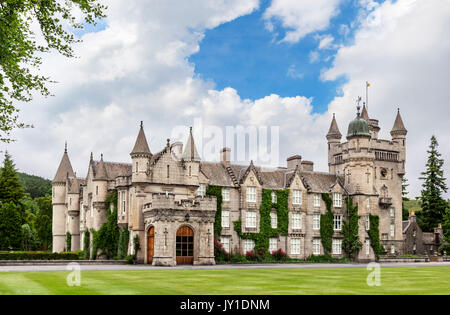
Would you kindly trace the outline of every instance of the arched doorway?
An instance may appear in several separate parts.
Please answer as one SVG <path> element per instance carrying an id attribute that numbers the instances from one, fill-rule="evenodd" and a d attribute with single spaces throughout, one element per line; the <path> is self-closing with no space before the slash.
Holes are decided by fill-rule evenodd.
<path id="1" fill-rule="evenodd" d="M 147 237 L 147 263 L 150 264 L 153 262 L 154 250 L 154 228 L 153 226 L 148 230 Z"/>
<path id="2" fill-rule="evenodd" d="M 194 232 L 189 226 L 183 226 L 178 229 L 176 236 L 176 261 L 177 265 L 189 264 L 193 264 L 194 256 Z"/>

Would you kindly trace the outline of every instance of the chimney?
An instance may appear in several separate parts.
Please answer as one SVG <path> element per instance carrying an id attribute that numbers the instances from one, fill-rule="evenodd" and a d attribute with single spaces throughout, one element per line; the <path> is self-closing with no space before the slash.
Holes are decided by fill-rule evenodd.
<path id="1" fill-rule="evenodd" d="M 411 222 L 416 222 L 416 220 L 415 211 L 413 210 L 411 210 L 410 213 L 408 220 Z"/>
<path id="2" fill-rule="evenodd" d="M 314 169 L 314 163 L 312 161 L 308 161 L 304 160 L 305 161 L 301 161 L 302 170 L 305 171 L 313 171 Z"/>
<path id="3" fill-rule="evenodd" d="M 227 167 L 231 164 L 230 163 L 231 149 L 227 147 L 224 147 L 221 151 L 221 161 L 224 166 Z"/>
<path id="4" fill-rule="evenodd" d="M 295 155 L 288 158 L 287 159 L 287 168 L 292 170 L 296 168 L 298 166 L 300 169 L 301 167 L 301 163 L 302 157 L 299 155 Z"/>

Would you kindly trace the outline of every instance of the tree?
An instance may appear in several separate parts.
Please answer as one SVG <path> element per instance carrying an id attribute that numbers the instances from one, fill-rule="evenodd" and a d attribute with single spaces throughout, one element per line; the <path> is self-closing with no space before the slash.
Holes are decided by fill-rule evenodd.
<path id="1" fill-rule="evenodd" d="M 407 181 L 406 177 L 403 177 L 402 180 L 402 220 L 406 221 L 409 217 L 409 212 L 407 208 L 406 210 L 405 202 L 410 200 L 408 199 L 410 198 L 406 197 L 408 193 L 407 190 L 407 186 L 408 188 L 409 184 L 407 184 L 408 179 Z"/>
<path id="2" fill-rule="evenodd" d="M 22 221 L 19 207 L 13 203 L 3 203 L 0 207 L 0 250 L 18 250 L 22 249 L 22 230 L 21 223 Z"/>
<path id="3" fill-rule="evenodd" d="M 98 0 L 67 0 L 63 1 L 51 0 L 40 1 L 34 0 L 0 0 L 0 7 L 0 141 L 11 142 L 10 133 L 12 129 L 30 127 L 18 121 L 18 109 L 13 105 L 13 101 L 26 102 L 32 100 L 32 91 L 36 91 L 45 96 L 49 96 L 50 92 L 46 85 L 51 79 L 37 73 L 42 62 L 42 54 L 54 50 L 67 57 L 75 57 L 71 46 L 79 41 L 71 32 L 67 31 L 68 27 L 83 29 L 84 24 L 96 24 L 96 20 L 103 18 L 106 7 L 100 4 Z M 77 21 L 73 13 L 76 8 L 83 16 L 82 22 Z M 41 38 L 37 38 L 32 29 L 34 25 L 39 25 Z"/>
<path id="4" fill-rule="evenodd" d="M 41 248 L 44 250 L 47 250 L 51 248 L 52 242 L 52 219 L 42 211 L 39 211 L 38 216 L 37 214 L 35 223 L 37 236 L 39 240 Z"/>
<path id="5" fill-rule="evenodd" d="M 434 134 L 431 138 L 431 143 L 428 151 L 428 158 L 425 171 L 421 173 L 423 175 L 419 179 L 423 180 L 421 195 L 422 210 L 421 213 L 422 224 L 421 228 L 425 231 L 430 232 L 442 222 L 447 206 L 447 201 L 442 198 L 442 194 L 447 191 L 446 178 L 444 178 L 443 168 L 444 160 L 440 158 L 441 154 L 437 151 L 438 143 Z"/>
<path id="6" fill-rule="evenodd" d="M 0 201 L 4 203 L 12 202 L 16 205 L 20 205 L 20 200 L 25 196 L 24 192 L 19 180 L 15 167 L 10 155 L 6 152 L 5 154 L 4 165 L 0 170 Z"/>

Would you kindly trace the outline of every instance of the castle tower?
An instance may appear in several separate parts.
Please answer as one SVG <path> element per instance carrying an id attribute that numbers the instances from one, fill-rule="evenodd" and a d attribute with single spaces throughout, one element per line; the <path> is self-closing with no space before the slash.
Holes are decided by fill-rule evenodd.
<path id="1" fill-rule="evenodd" d="M 68 200 L 67 204 L 68 224 L 68 231 L 71 235 L 71 248 L 66 250 L 74 252 L 80 249 L 80 220 L 79 213 L 80 215 L 79 203 L 80 199 L 79 198 L 80 188 L 79 181 L 76 177 L 68 179 Z"/>
<path id="2" fill-rule="evenodd" d="M 394 125 L 390 133 L 392 137 L 392 140 L 397 142 L 398 143 L 399 151 L 399 162 L 401 163 L 400 168 L 399 174 L 404 174 L 405 172 L 406 149 L 406 139 L 407 131 L 403 123 L 403 122 L 402 118 L 400 114 L 400 110 L 398 109 L 397 115 L 395 120 Z"/>
<path id="3" fill-rule="evenodd" d="M 143 126 L 143 122 L 141 121 L 140 129 L 136 141 L 134 148 L 130 154 L 132 159 L 132 182 L 141 183 L 148 182 L 148 178 L 147 174 L 148 166 L 152 154 L 149 148 L 144 131 Z"/>
<path id="4" fill-rule="evenodd" d="M 93 211 L 94 211 L 93 220 L 93 227 L 97 232 L 101 227 L 105 223 L 107 219 L 105 211 L 109 211 L 109 209 L 105 209 L 105 203 L 108 191 L 108 176 L 105 164 L 103 160 L 103 154 L 101 154 L 101 158 L 99 162 L 95 164 L 93 180 L 94 190 L 92 193 Z"/>
<path id="5" fill-rule="evenodd" d="M 334 173 L 336 170 L 334 166 L 335 162 L 334 160 L 336 152 L 337 154 L 338 152 L 338 147 L 339 147 L 342 136 L 340 132 L 336 121 L 335 115 L 333 112 L 333 118 L 328 132 L 326 136 L 326 138 L 328 142 L 328 159 L 329 171 Z"/>
<path id="6" fill-rule="evenodd" d="M 190 133 L 186 144 L 185 149 L 182 155 L 182 159 L 185 164 L 185 175 L 186 181 L 185 181 L 187 185 L 194 185 L 198 186 L 199 169 L 201 160 L 196 148 L 194 140 L 192 131 L 192 127 L 190 127 Z"/>
<path id="7" fill-rule="evenodd" d="M 66 144 L 63 156 L 55 176 L 52 182 L 52 201 L 53 211 L 52 218 L 53 222 L 52 226 L 53 244 L 53 252 L 61 252 L 65 250 L 67 205 L 66 200 L 66 192 L 67 182 L 69 177 L 74 177 L 74 174 L 67 151 L 67 144 Z"/>

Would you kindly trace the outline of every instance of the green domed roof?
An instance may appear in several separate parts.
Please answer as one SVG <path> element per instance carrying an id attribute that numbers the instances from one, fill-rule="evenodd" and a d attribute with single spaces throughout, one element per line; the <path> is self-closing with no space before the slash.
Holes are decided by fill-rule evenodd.
<path id="1" fill-rule="evenodd" d="M 367 121 L 360 116 L 359 111 L 357 116 L 354 120 L 350 122 L 348 129 L 347 138 L 357 136 L 366 136 L 370 137 L 371 135 L 369 130 L 369 126 Z"/>

